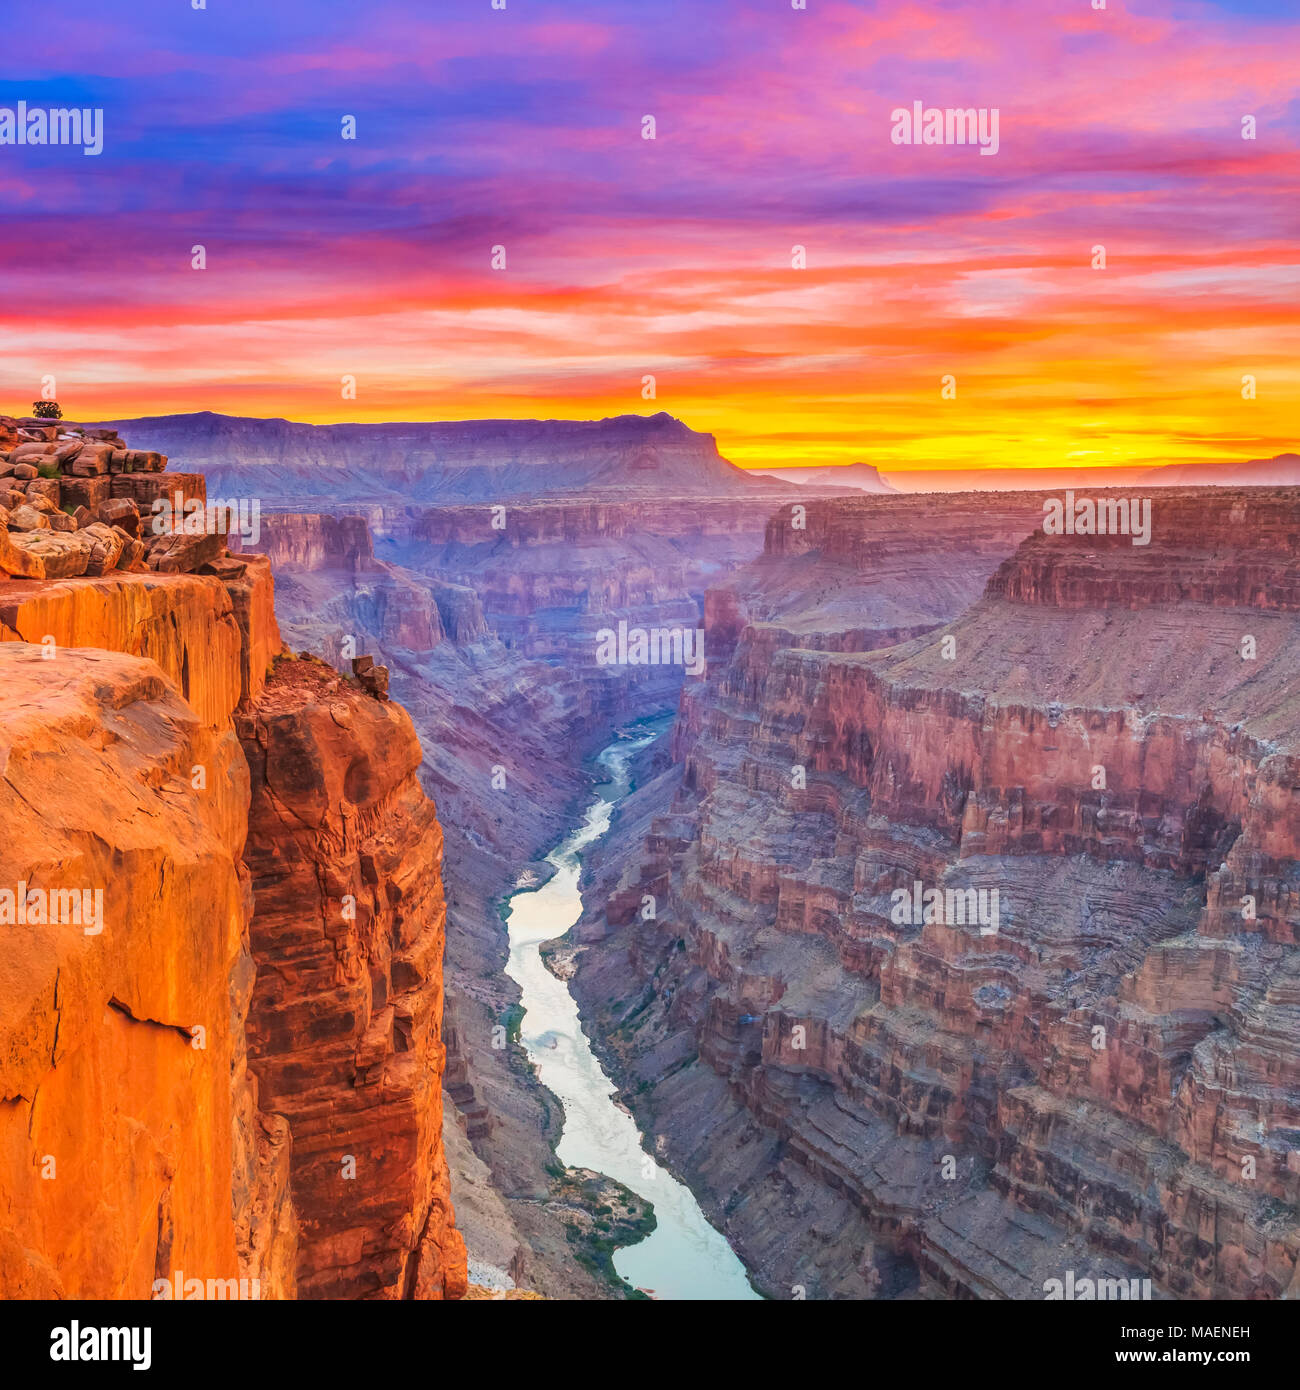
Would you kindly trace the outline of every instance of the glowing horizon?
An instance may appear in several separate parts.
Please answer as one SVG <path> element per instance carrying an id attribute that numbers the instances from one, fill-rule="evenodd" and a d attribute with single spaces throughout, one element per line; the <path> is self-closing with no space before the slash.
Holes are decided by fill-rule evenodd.
<path id="1" fill-rule="evenodd" d="M 751 469 L 866 461 L 884 471 L 1124 467 L 1265 457 L 1296 450 L 1300 364 L 1300 107 L 1291 73 L 1300 18 L 1278 0 L 1152 0 L 1095 12 L 1085 0 L 1031 6 L 1003 0 L 873 4 L 810 0 L 807 11 L 723 0 L 705 17 L 683 0 L 650 0 L 626 16 L 595 0 L 465 3 L 435 20 L 390 2 L 347 13 L 287 0 L 249 31 L 236 14 L 141 0 L 125 22 L 75 0 L 54 15 L 16 15 L 8 29 L 30 77 L 0 82 L 0 101 L 103 107 L 105 152 L 0 147 L 3 413 L 25 413 L 49 373 L 70 419 L 116 418 L 201 411 L 327 423 L 670 414 L 715 437 L 722 455 Z M 892 144 L 890 112 L 920 99 L 928 106 L 1000 109 L 1000 150 Z M 207 269 L 191 270 L 191 246 L 205 246 Z M 357 118 L 357 140 L 341 139 L 342 116 Z M 940 399 L 944 375 L 956 377 L 956 400 Z M 495 245 L 506 246 L 507 269 L 489 267 Z M 1257 399 L 1242 400 L 1242 376 L 1256 378 Z M 643 116 L 656 116 L 656 140 L 642 140 Z M 356 400 L 341 398 L 343 376 L 357 378 Z"/>

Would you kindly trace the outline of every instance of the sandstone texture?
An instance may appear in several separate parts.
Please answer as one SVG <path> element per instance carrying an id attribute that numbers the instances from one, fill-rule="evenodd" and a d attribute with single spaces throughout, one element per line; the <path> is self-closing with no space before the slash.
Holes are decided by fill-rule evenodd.
<path id="1" fill-rule="evenodd" d="M 69 423 L 0 417 L 0 575 L 40 579 L 102 574 L 117 568 L 135 572 L 148 568 L 170 573 L 189 573 L 225 551 L 225 527 L 218 513 L 206 508 L 205 480 L 201 475 L 164 473 L 168 459 L 156 451 L 127 450 L 116 431 Z M 154 505 L 165 501 L 170 510 L 163 512 Z"/>
<path id="2" fill-rule="evenodd" d="M 420 746 L 406 712 L 348 686 L 322 662 L 284 659 L 257 701 L 238 720 L 251 772 L 250 845 L 246 857 L 254 882 L 253 949 L 259 968 L 250 1025 L 250 1056 L 267 1104 L 288 1117 L 293 1139 L 293 1186 L 301 1220 L 299 1289 L 301 1296 L 458 1297 L 465 1291 L 464 1247 L 453 1225 L 442 1139 L 442 960 L 447 916 L 440 877 L 441 833 L 433 806 L 418 784 Z"/>
<path id="3" fill-rule="evenodd" d="M 102 930 L 88 935 L 83 925 L 8 925 L 0 980 L 0 1244 L 0 1289 L 6 1297 L 150 1298 L 153 1281 L 179 1268 L 206 1278 L 259 1277 L 267 1297 L 293 1295 L 293 1269 L 282 1250 L 259 1247 L 260 1230 L 239 1230 L 231 1204 L 237 1186 L 265 1213 L 287 1202 L 286 1173 L 278 1171 L 243 1061 L 243 1018 L 247 1009 L 249 885 L 242 859 L 248 772 L 231 727 L 205 725 L 153 661 L 111 652 L 75 648 L 50 661 L 30 644 L 0 643 L 0 796 L 5 832 L 0 849 L 0 883 L 9 888 L 102 892 Z M 196 795 L 191 784 L 194 766 L 206 769 L 206 791 Z"/>
<path id="4" fill-rule="evenodd" d="M 204 499 L 202 477 L 166 474 L 160 453 L 128 450 L 114 432 L 47 422 L 0 420 L 0 482 L 24 485 L 22 507 L 73 523 L 68 529 L 0 532 L 0 915 L 9 948 L 0 964 L 0 1297 L 148 1298 L 176 1273 L 234 1289 L 241 1279 L 260 1296 L 459 1298 L 467 1282 L 441 1148 L 443 916 L 439 824 L 413 776 L 421 757 L 408 717 L 386 698 L 387 670 L 371 661 L 320 709 L 309 682 L 270 678 L 276 665 L 325 673 L 320 663 L 284 661 L 267 558 L 229 555 L 221 529 L 155 535 L 144 522 L 156 496 Z M 345 883 L 360 909 L 339 934 L 295 874 L 320 885 Z M 350 1149 L 358 1156 L 357 1186 L 323 1200 L 319 1155 Z M 66 487 L 86 524 L 55 510 Z M 162 491 L 136 485 L 141 477 L 165 480 Z M 309 961 L 313 933 L 327 944 Z"/>

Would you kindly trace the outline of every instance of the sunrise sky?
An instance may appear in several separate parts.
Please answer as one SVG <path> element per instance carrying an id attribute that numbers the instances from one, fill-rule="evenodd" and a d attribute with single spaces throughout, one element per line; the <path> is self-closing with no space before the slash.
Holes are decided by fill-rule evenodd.
<path id="1" fill-rule="evenodd" d="M 105 152 L 0 147 L 0 412 L 25 413 L 48 372 L 69 417 L 85 419 L 203 410 L 317 421 L 600 416 L 665 410 L 716 436 L 725 456 L 754 467 L 864 460 L 885 468 L 1100 465 L 1259 457 L 1297 448 L 1300 390 L 1300 8 L 1291 0 L 1111 0 L 1098 12 L 1089 0 L 806 0 L 554 0 L 329 3 L 137 0 L 113 14 L 98 0 L 7 12 L 0 105 L 102 106 Z M 890 112 L 913 103 L 999 109 L 1000 149 L 892 145 Z M 1242 401 L 1242 375 L 1256 377 L 1258 400 Z M 206 247 L 207 270 L 191 269 L 193 245 Z M 943 375 L 956 377 L 956 400 L 941 400 Z M 342 376 L 356 376 L 357 399 L 342 399 Z M 1257 139 L 1242 140 L 1242 117 L 1256 118 Z M 495 245 L 506 247 L 507 269 L 490 268 Z M 1105 246 L 1106 270 L 1091 269 L 1093 246 Z"/>

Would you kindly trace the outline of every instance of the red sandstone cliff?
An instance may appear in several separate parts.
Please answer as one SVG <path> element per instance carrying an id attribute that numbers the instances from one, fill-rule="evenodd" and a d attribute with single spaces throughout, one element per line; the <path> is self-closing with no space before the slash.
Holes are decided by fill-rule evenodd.
<path id="1" fill-rule="evenodd" d="M 34 906 L 81 889 L 102 892 L 102 928 L 7 919 L 0 975 L 0 1296 L 149 1298 L 158 1279 L 257 1280 L 259 1297 L 460 1296 L 465 1255 L 453 1228 L 439 1133 L 442 914 L 438 822 L 412 777 L 419 749 L 404 714 L 349 685 L 330 701 L 327 730 L 293 678 L 266 679 L 280 648 L 267 560 L 224 556 L 224 534 L 162 537 L 131 549 L 117 524 L 99 533 L 91 505 L 131 525 L 131 508 L 114 504 L 174 486 L 202 499 L 202 480 L 162 473 L 163 458 L 136 460 L 116 442 L 68 425 L 0 421 L 0 471 L 25 489 L 0 540 L 0 916 L 22 886 Z M 286 847 L 317 861 L 323 882 L 359 869 L 357 935 L 330 937 L 339 954 L 297 974 L 318 916 L 307 897 L 276 899 L 271 868 Z M 344 995 L 363 974 L 368 1007 L 335 1012 L 327 1054 L 349 1055 L 353 1067 L 334 1066 L 331 1102 L 313 1114 L 322 1078 L 312 1023 L 333 989 Z M 337 1198 L 328 1214 L 312 1181 L 314 1154 L 358 1148 L 357 1203 Z M 81 522 L 25 501 L 34 482 L 74 499 L 93 483 Z M 311 1086 L 273 1058 L 298 1046 L 319 1064 Z M 403 1176 L 376 1196 L 374 1163 L 400 1165 Z M 24 445 L 39 444 L 46 470 L 12 460 Z M 297 835 L 274 808 L 304 815 Z"/>
<path id="2" fill-rule="evenodd" d="M 247 860 L 257 900 L 251 939 L 259 972 L 249 1022 L 250 1059 L 265 1105 L 288 1117 L 292 1137 L 293 1190 L 300 1217 L 299 1294 L 308 1297 L 460 1297 L 465 1291 L 465 1248 L 453 1226 L 442 1138 L 442 965 L 446 917 L 439 867 L 442 837 L 432 804 L 418 786 L 420 747 L 406 712 L 363 695 L 322 663 L 284 660 L 257 701 L 238 720 L 252 779 Z"/>

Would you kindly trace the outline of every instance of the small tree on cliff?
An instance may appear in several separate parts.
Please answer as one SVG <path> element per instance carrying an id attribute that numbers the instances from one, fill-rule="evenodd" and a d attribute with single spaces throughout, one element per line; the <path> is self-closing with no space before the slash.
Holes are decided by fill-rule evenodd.
<path id="1" fill-rule="evenodd" d="M 33 403 L 32 414 L 34 418 L 51 419 L 59 419 L 63 418 L 63 413 L 57 401 L 49 400 L 40 400 Z"/>

